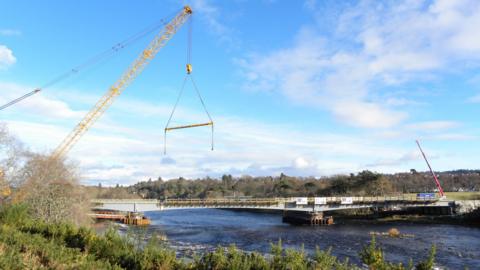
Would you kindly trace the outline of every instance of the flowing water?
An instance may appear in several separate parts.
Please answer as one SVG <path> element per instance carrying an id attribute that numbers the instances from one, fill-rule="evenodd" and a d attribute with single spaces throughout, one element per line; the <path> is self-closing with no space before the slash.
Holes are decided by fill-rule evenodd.
<path id="1" fill-rule="evenodd" d="M 212 250 L 219 245 L 227 246 L 233 243 L 242 250 L 268 253 L 270 249 L 270 243 L 277 242 L 280 238 L 286 247 L 300 248 L 304 246 L 305 250 L 311 254 L 317 246 L 324 250 L 332 246 L 332 254 L 342 258 L 349 257 L 352 262 L 359 263 L 358 253 L 371 239 L 370 232 L 385 232 L 394 226 L 403 234 L 415 235 L 410 238 L 393 238 L 378 236 L 377 241 L 383 249 L 387 260 L 407 263 L 409 258 L 413 258 L 415 262 L 427 257 L 432 244 L 436 244 L 437 250 L 436 263 L 448 269 L 480 269 L 480 228 L 455 225 L 391 223 L 387 224 L 370 224 L 366 223 L 358 224 L 352 221 L 348 223 L 322 227 L 296 226 L 282 223 L 281 214 L 276 214 L 241 212 L 212 209 L 184 209 L 158 212 L 147 212 L 146 214 L 152 221 L 152 225 L 146 230 L 149 235 L 153 233 L 167 236 L 170 246 L 176 249 L 178 254 L 189 256 L 195 252 L 203 252 L 207 250 Z"/>

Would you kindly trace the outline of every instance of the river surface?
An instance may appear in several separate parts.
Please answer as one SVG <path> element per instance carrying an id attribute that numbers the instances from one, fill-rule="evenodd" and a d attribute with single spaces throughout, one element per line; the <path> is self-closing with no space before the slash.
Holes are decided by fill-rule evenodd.
<path id="1" fill-rule="evenodd" d="M 387 224 L 357 224 L 352 221 L 348 223 L 322 227 L 296 226 L 282 223 L 281 214 L 241 212 L 213 209 L 184 209 L 156 212 L 147 212 L 146 215 L 152 220 L 152 224 L 147 230 L 148 235 L 155 234 L 167 236 L 169 243 L 177 252 L 180 256 L 212 250 L 219 245 L 227 246 L 233 243 L 242 250 L 269 253 L 271 243 L 281 239 L 285 247 L 301 248 L 303 244 L 306 251 L 310 253 L 314 252 L 316 246 L 325 249 L 332 247 L 332 254 L 342 258 L 349 257 L 351 261 L 359 264 L 358 253 L 364 245 L 368 244 L 371 238 L 370 232 L 385 232 L 394 227 L 398 229 L 402 234 L 411 234 L 415 237 L 396 239 L 387 237 L 377 236 L 377 241 L 383 249 L 387 260 L 407 263 L 410 257 L 416 262 L 427 257 L 432 243 L 437 246 L 436 263 L 448 269 L 480 269 L 480 228 L 455 225 L 391 223 Z"/>

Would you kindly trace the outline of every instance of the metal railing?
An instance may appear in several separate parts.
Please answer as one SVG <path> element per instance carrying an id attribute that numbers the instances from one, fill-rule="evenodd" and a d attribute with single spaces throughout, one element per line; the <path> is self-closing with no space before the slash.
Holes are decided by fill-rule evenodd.
<path id="1" fill-rule="evenodd" d="M 190 205 L 194 206 L 233 205 L 245 206 L 249 205 L 254 206 L 272 206 L 284 204 L 290 204 L 295 203 L 297 197 L 292 197 L 282 198 L 276 197 L 274 198 L 219 198 L 197 199 L 167 199 L 163 200 L 149 199 L 94 199 L 90 201 L 95 204 L 114 204 L 119 203 L 126 204 L 154 204 L 166 206 L 186 206 Z M 439 198 L 424 198 L 418 197 L 414 194 L 404 194 L 406 195 L 394 196 L 374 196 L 352 197 L 341 196 L 329 197 L 324 197 L 326 204 L 342 204 L 342 201 L 348 198 L 348 204 L 362 204 L 402 202 L 408 204 L 408 203 L 431 202 L 435 202 L 439 200 Z M 313 205 L 315 201 L 315 197 L 307 197 L 307 205 Z"/>

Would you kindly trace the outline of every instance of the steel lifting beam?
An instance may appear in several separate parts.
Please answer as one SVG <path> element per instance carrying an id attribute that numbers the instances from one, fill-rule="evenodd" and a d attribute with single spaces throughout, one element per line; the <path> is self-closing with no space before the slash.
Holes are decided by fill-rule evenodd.
<path id="1" fill-rule="evenodd" d="M 212 126 L 213 124 L 213 122 L 206 122 L 208 123 L 203 123 L 187 125 L 178 126 L 165 128 L 165 131 L 169 131 L 179 129 L 189 128 L 205 126 Z"/>

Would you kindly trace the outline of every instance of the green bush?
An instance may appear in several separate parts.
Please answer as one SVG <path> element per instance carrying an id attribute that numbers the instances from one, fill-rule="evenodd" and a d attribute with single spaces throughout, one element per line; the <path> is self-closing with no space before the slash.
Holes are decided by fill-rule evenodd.
<path id="1" fill-rule="evenodd" d="M 241 251 L 234 245 L 227 248 L 219 247 L 212 252 L 208 252 L 191 261 L 176 258 L 175 252 L 158 244 L 153 236 L 148 243 L 143 244 L 141 234 L 136 237 L 129 234 L 123 237 L 113 228 L 108 229 L 103 235 L 99 235 L 90 229 L 63 223 L 47 223 L 31 220 L 28 215 L 28 209 L 21 205 L 14 205 L 9 207 L 1 207 L 0 212 L 0 269 L 132 269 L 191 270 L 195 269 L 204 270 L 324 270 L 332 269 L 341 270 L 360 269 L 355 265 L 351 264 L 348 259 L 341 261 L 331 254 L 331 248 L 324 251 L 317 248 L 313 256 L 308 257 L 303 248 L 298 250 L 283 247 L 281 240 L 271 246 L 271 254 L 264 256 L 255 252 L 250 253 Z M 413 269 L 413 261 L 406 268 L 400 263 L 396 264 L 385 261 L 384 254 L 381 248 L 377 247 L 376 239 L 373 237 L 369 245 L 365 246 L 359 254 L 361 260 L 369 269 L 382 270 L 396 270 Z M 417 264 L 415 269 L 422 270 L 431 270 L 434 264 L 435 252 L 435 246 L 433 246 L 427 259 Z"/>
<path id="2" fill-rule="evenodd" d="M 197 259 L 193 265 L 194 269 L 205 270 L 250 270 L 248 269 L 257 270 L 266 270 L 273 269 L 265 258 L 265 257 L 260 254 L 255 252 L 251 253 L 243 252 L 237 249 L 235 245 L 232 245 L 226 249 L 219 247 L 214 251 L 206 254 Z"/>
<path id="3" fill-rule="evenodd" d="M 421 262 L 416 265 L 416 269 L 419 270 L 432 270 L 434 265 L 435 256 L 436 252 L 436 246 L 434 245 L 432 245 L 429 255 L 429 256 L 426 260 Z"/>
<path id="4" fill-rule="evenodd" d="M 5 205 L 5 204 L 0 207 L 0 223 L 3 224 L 7 224 L 19 226 L 23 225 L 30 221 L 30 217 L 28 212 L 29 210 L 27 206 L 23 204 Z"/>

